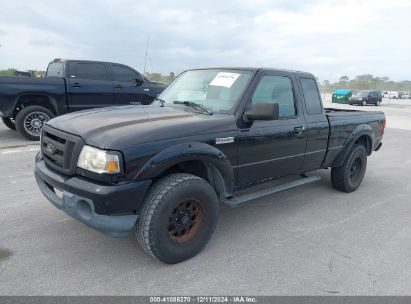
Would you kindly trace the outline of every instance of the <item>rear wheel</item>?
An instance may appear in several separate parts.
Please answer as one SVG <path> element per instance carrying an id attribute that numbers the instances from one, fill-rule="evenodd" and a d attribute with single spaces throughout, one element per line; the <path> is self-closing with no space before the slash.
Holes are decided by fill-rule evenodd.
<path id="1" fill-rule="evenodd" d="M 49 120 L 55 116 L 51 111 L 46 108 L 39 106 L 28 106 L 19 111 L 16 117 L 16 125 L 17 131 L 21 134 L 26 138 L 33 141 L 39 140 L 42 128 L 45 123 Z"/>
<path id="2" fill-rule="evenodd" d="M 367 154 L 366 149 L 363 145 L 355 144 L 348 155 L 344 163 L 341 167 L 336 167 L 332 168 L 331 175 L 331 180 L 334 187 L 339 190 L 345 192 L 352 192 L 356 190 L 360 185 L 362 181 L 365 174 L 367 163 Z"/>
<path id="3" fill-rule="evenodd" d="M 16 130 L 16 127 L 15 122 L 13 118 L 10 118 L 2 117 L 2 120 L 3 122 L 6 126 L 7 127 L 12 130 Z"/>
<path id="4" fill-rule="evenodd" d="M 190 174 L 179 173 L 167 176 L 155 183 L 149 191 L 137 222 L 135 231 L 138 242 L 146 252 L 162 262 L 170 264 L 178 263 L 188 259 L 199 253 L 208 242 L 214 232 L 218 219 L 218 198 L 213 188 L 204 179 Z"/>
<path id="5" fill-rule="evenodd" d="M 376 106 L 380 106 L 381 102 L 381 101 L 378 100 L 376 104 Z"/>

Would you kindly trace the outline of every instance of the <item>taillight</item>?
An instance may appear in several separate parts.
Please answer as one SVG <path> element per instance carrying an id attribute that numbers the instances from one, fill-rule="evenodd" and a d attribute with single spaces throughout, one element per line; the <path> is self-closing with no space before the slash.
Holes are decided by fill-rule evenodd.
<path id="1" fill-rule="evenodd" d="M 386 119 L 384 119 L 381 127 L 381 136 L 385 135 L 384 134 L 384 131 L 386 127 Z"/>

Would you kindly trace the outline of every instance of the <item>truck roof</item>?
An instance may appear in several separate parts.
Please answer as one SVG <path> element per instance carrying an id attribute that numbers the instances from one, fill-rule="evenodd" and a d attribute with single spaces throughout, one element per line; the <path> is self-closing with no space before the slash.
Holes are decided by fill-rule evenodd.
<path id="1" fill-rule="evenodd" d="M 48 63 L 50 64 L 51 63 L 60 62 L 64 63 L 65 62 L 83 62 L 96 63 L 113 64 L 126 65 L 122 63 L 113 62 L 103 61 L 90 60 L 86 60 L 70 59 L 57 58 Z"/>
<path id="2" fill-rule="evenodd" d="M 247 70 L 251 71 L 256 72 L 260 70 L 267 72 L 283 72 L 292 73 L 300 76 L 304 76 L 312 78 L 316 78 L 313 74 L 306 72 L 295 70 L 281 69 L 277 68 L 263 67 L 250 67 L 218 66 L 214 66 L 216 67 L 195 68 L 191 69 L 187 69 L 186 71 L 191 70 L 196 70 L 215 69 L 238 70 Z M 82 62 L 105 63 L 125 65 L 121 63 L 103 61 L 87 60 L 67 59 L 57 58 L 53 60 L 49 63 L 58 62 L 69 62 L 71 61 Z"/>
<path id="3" fill-rule="evenodd" d="M 311 78 L 316 78 L 313 74 L 306 72 L 295 70 L 282 69 L 278 68 L 264 67 L 246 67 L 220 66 L 216 66 L 214 67 L 198 68 L 188 69 L 186 70 L 197 70 L 216 69 L 237 70 L 245 70 L 252 71 L 256 72 L 256 71 L 260 70 L 264 72 L 284 72 L 296 74 L 300 76 L 310 77 Z"/>

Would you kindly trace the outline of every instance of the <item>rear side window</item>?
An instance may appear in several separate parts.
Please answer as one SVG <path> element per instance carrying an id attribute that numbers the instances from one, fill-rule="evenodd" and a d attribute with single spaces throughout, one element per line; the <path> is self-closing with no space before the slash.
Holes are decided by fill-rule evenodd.
<path id="1" fill-rule="evenodd" d="M 77 78 L 95 80 L 108 80 L 106 68 L 104 64 L 98 63 L 77 63 L 75 66 L 75 77 Z"/>
<path id="2" fill-rule="evenodd" d="M 285 76 L 267 76 L 262 77 L 253 95 L 252 100 L 252 104 L 261 103 L 279 103 L 279 111 L 280 117 L 292 117 L 296 115 L 296 111 L 295 106 L 294 97 L 291 80 Z"/>
<path id="3" fill-rule="evenodd" d="M 304 96 L 306 109 L 308 114 L 321 114 L 322 112 L 322 105 L 320 96 L 317 87 L 316 83 L 314 79 L 302 78 L 301 79 L 301 83 L 303 94 Z"/>
<path id="4" fill-rule="evenodd" d="M 134 80 L 138 78 L 138 74 L 134 71 L 128 68 L 122 66 L 114 65 L 112 67 L 112 77 L 114 81 L 128 82 Z"/>
<path id="5" fill-rule="evenodd" d="M 50 63 L 47 70 L 46 76 L 49 77 L 63 77 L 63 68 L 64 66 L 62 62 L 53 62 L 55 63 Z"/>

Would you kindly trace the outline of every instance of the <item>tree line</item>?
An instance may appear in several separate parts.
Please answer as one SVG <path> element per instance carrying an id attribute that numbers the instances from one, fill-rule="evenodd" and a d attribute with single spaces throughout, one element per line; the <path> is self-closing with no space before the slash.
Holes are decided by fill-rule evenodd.
<path id="1" fill-rule="evenodd" d="M 160 73 L 154 72 L 152 73 L 146 72 L 144 76 L 148 79 L 152 81 L 160 82 L 168 84 L 176 78 L 176 76 L 174 72 L 170 72 L 169 75 L 163 75 Z M 9 68 L 9 69 L 0 70 L 0 76 L 19 76 L 21 75 L 17 75 L 19 71 L 13 68 Z M 29 74 L 33 77 L 40 77 L 44 75 L 46 71 L 28 71 Z M 26 72 L 20 72 L 21 73 L 28 73 Z"/>
<path id="2" fill-rule="evenodd" d="M 325 93 L 330 93 L 338 89 L 366 90 L 393 91 L 411 91 L 411 81 L 407 80 L 398 82 L 391 80 L 387 77 L 380 77 L 374 76 L 370 74 L 365 74 L 354 77 L 356 78 L 350 80 L 348 76 L 341 76 L 338 81 L 332 83 L 331 81 L 325 80 L 319 83 L 320 90 Z"/>
<path id="3" fill-rule="evenodd" d="M 164 83 L 168 84 L 172 82 L 176 77 L 175 73 L 174 72 L 170 72 L 169 75 L 163 75 L 160 73 L 153 72 L 153 73 L 146 72 L 144 75 L 146 78 L 152 81 Z"/>
<path id="4" fill-rule="evenodd" d="M 411 81 L 407 80 L 398 82 L 391 80 L 387 77 L 379 77 L 368 74 L 364 74 L 351 79 L 347 76 L 341 76 L 337 82 L 330 82 L 328 79 L 321 82 L 318 82 L 321 92 L 326 93 L 331 93 L 338 89 L 367 90 L 394 91 L 411 91 Z M 155 72 L 147 72 L 143 75 L 149 80 L 168 84 L 176 78 L 175 72 L 170 72 L 169 75 L 165 75 Z M 15 76 L 16 70 L 14 69 L 8 69 L 4 70 L 0 70 L 0 76 Z M 41 76 L 45 72 L 39 71 L 30 71 L 33 76 Z"/>
<path id="5" fill-rule="evenodd" d="M 45 71 L 32 70 L 26 71 L 19 71 L 15 69 L 11 68 L 3 70 L 0 70 L 0 76 L 26 76 L 30 75 L 32 77 L 42 77 L 45 73 Z"/>
<path id="6" fill-rule="evenodd" d="M 14 76 L 16 70 L 14 69 L 8 69 L 4 70 L 0 70 L 0 76 Z"/>

